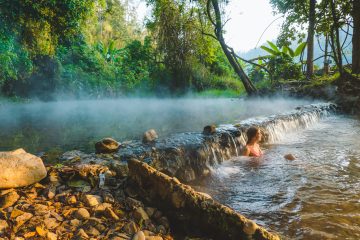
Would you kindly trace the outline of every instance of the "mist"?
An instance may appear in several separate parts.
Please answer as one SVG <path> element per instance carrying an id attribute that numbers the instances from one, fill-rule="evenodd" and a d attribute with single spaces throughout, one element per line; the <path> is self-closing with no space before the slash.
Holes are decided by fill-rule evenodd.
<path id="1" fill-rule="evenodd" d="M 62 151 L 77 149 L 87 152 L 93 152 L 95 142 L 105 137 L 112 137 L 119 141 L 141 139 L 143 132 L 151 128 L 155 128 L 161 139 L 174 133 L 187 132 L 201 132 L 204 126 L 211 124 L 220 124 L 233 123 L 253 117 L 266 116 L 285 112 L 293 109 L 298 106 L 313 103 L 309 100 L 300 100 L 288 98 L 278 97 L 276 98 L 234 99 L 225 98 L 213 99 L 183 98 L 177 99 L 137 98 L 127 98 L 107 100 L 89 100 L 19 103 L 4 102 L 0 104 L 0 150 L 10 150 L 21 147 L 30 152 L 37 153 L 55 149 Z"/>

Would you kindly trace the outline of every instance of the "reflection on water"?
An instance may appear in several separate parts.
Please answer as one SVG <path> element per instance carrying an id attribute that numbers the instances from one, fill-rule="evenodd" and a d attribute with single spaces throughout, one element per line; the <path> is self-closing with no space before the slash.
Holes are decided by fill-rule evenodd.
<path id="1" fill-rule="evenodd" d="M 113 137 L 119 141 L 137 139 L 148 129 L 153 128 L 157 130 L 160 136 L 166 136 L 172 133 L 192 131 L 202 131 L 204 125 L 224 123 L 230 123 L 256 116 L 266 116 L 291 110 L 300 105 L 309 104 L 309 101 L 277 98 L 278 99 L 255 99 L 251 100 L 231 99 L 129 99 L 82 101 L 68 101 L 44 103 L 14 104 L 0 103 L 0 151 L 22 147 L 26 150 L 35 153 L 56 147 L 60 150 L 68 150 L 77 149 L 92 152 L 94 143 L 104 137 Z"/>
<path id="2" fill-rule="evenodd" d="M 251 219 L 255 219 L 258 223 L 278 232 L 286 239 L 360 239 L 360 123 L 357 119 L 335 116 L 327 118 L 307 129 L 299 132 L 288 134 L 285 139 L 268 146 L 264 157 L 259 159 L 235 158 L 227 162 L 215 169 L 213 178 L 198 188 L 202 191 L 208 193 L 221 202 L 232 207 Z M 291 153 L 296 156 L 296 160 L 288 161 L 283 158 L 286 153 Z"/>

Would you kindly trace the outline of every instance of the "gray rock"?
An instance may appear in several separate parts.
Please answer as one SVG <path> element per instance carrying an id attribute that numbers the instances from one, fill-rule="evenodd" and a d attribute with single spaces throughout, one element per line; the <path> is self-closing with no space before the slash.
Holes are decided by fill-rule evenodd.
<path id="1" fill-rule="evenodd" d="M 46 169 L 41 158 L 26 152 L 22 149 L 18 149 L 14 151 L 4 152 L 0 152 L 0 189 L 4 189 L 21 187 L 30 185 L 35 183 L 41 180 L 46 177 L 47 173 Z"/>
<path id="2" fill-rule="evenodd" d="M 95 144 L 95 147 L 96 153 L 113 153 L 117 151 L 119 149 L 120 145 L 117 141 L 111 138 L 105 138 Z"/>
<path id="3" fill-rule="evenodd" d="M 142 138 L 143 143 L 148 144 L 148 143 L 152 143 L 156 141 L 157 138 L 158 140 L 158 135 L 156 131 L 153 129 L 151 129 L 147 131 L 143 134 L 143 140 Z"/>

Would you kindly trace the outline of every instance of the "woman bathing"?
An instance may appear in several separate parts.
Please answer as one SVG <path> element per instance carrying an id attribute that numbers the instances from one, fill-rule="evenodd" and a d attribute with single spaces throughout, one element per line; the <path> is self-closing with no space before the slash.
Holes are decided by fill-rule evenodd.
<path id="1" fill-rule="evenodd" d="M 259 129 L 255 127 L 250 127 L 247 131 L 247 142 L 242 154 L 243 156 L 258 157 L 262 156 L 263 154 L 260 148 L 259 143 L 261 141 L 262 135 L 260 129 Z"/>

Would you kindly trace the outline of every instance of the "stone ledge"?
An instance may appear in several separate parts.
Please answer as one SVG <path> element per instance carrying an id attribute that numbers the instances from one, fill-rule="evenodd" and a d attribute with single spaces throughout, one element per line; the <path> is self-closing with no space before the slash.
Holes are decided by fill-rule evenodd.
<path id="1" fill-rule="evenodd" d="M 167 212 L 172 216 L 174 220 L 184 225 L 187 225 L 189 229 L 197 228 L 211 237 L 215 237 L 215 239 L 238 239 L 271 240 L 280 240 L 279 236 L 266 230 L 255 223 L 230 208 L 223 205 L 214 200 L 210 197 L 196 191 L 189 186 L 181 183 L 176 179 L 158 171 L 147 164 L 136 160 L 129 160 L 129 174 L 131 179 L 137 184 L 140 189 L 141 194 L 143 198 Z"/>

